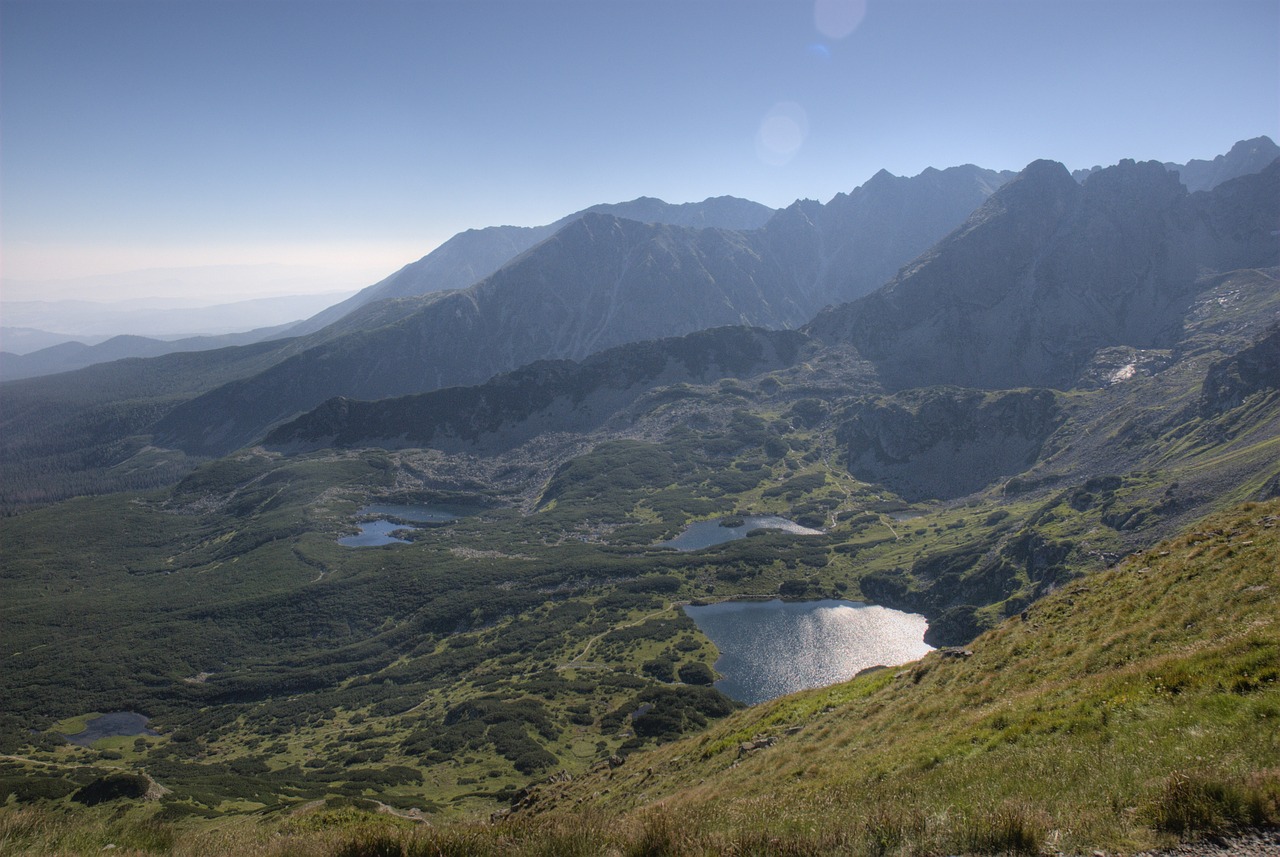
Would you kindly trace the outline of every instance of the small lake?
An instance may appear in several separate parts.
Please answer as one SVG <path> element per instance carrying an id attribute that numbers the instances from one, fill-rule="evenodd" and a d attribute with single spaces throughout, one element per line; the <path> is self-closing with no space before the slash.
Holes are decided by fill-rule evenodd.
<path id="1" fill-rule="evenodd" d="M 801 535 L 821 535 L 823 531 L 804 527 L 790 520 L 777 516 L 747 516 L 742 518 L 743 523 L 737 526 L 727 527 L 722 525 L 722 519 L 694 522 L 675 538 L 657 543 L 656 547 L 663 547 L 683 551 L 691 551 L 745 537 L 752 531 L 762 529 L 773 529 Z"/>
<path id="2" fill-rule="evenodd" d="M 933 649 L 922 641 L 928 622 L 923 616 L 859 602 L 832 600 L 787 603 L 777 599 L 770 601 L 732 601 L 703 606 L 685 606 L 685 611 L 722 652 L 714 668 L 725 677 L 715 686 L 730 697 L 751 705 L 801 690 L 826 686 L 850 679 L 860 671 L 873 666 L 893 666 L 915 660 Z"/>
<path id="3" fill-rule="evenodd" d="M 84 731 L 71 735 L 63 735 L 69 742 L 81 746 L 88 747 L 101 738 L 143 735 L 158 735 L 156 732 L 147 728 L 149 717 L 133 712 L 116 712 L 102 715 L 88 721 Z"/>
<path id="4" fill-rule="evenodd" d="M 396 521 L 426 524 L 442 524 L 458 519 L 461 515 L 443 508 L 424 505 L 370 504 L 361 508 L 357 513 L 362 516 L 383 516 L 387 517 L 357 522 L 360 529 L 359 534 L 338 539 L 338 544 L 348 547 L 368 547 L 399 543 L 408 543 L 408 540 L 392 536 L 394 531 L 413 530 L 417 528 Z"/>
<path id="5" fill-rule="evenodd" d="M 444 523 L 458 519 L 460 515 L 439 507 L 420 505 L 383 504 L 371 504 L 361 508 L 358 514 L 367 515 L 380 515 L 393 517 L 416 523 Z"/>

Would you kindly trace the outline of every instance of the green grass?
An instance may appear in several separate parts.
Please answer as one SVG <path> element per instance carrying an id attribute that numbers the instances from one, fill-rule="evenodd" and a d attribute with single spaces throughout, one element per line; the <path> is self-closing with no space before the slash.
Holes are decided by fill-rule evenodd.
<path id="1" fill-rule="evenodd" d="M 865 853 L 864 831 L 890 829 L 897 852 L 916 853 L 950 849 L 983 853 L 1041 847 L 1144 847 L 1170 836 L 1219 831 L 1280 820 L 1280 729 L 1280 587 L 1275 579 L 1279 502 L 1207 522 L 1202 530 L 1135 558 L 1123 568 L 1079 580 L 972 644 L 973 657 L 955 660 L 932 655 L 906 670 L 881 672 L 836 688 L 800 694 L 750 709 L 700 737 L 635 757 L 609 779 L 606 798 L 599 778 L 544 792 L 547 813 L 568 812 L 578 798 L 622 814 L 646 812 L 642 792 L 676 817 L 675 827 L 688 831 L 699 817 L 706 836 L 775 835 L 780 828 L 813 831 L 828 845 L 848 836 L 847 853 Z M 738 744 L 761 733 L 782 735 L 775 746 L 740 757 Z"/>
<path id="2" fill-rule="evenodd" d="M 219 810 L 244 813 L 213 824 L 183 813 L 194 805 L 175 796 L 121 815 L 98 807 L 69 814 L 43 803 L 0 808 L 0 844 L 12 853 L 86 854 L 116 843 L 119 853 L 271 855 L 448 854 L 823 854 L 1039 853 L 1044 850 L 1134 849 L 1280 821 L 1280 586 L 1273 573 L 1280 550 L 1279 500 L 1206 520 L 1186 534 L 1135 556 L 1120 568 L 1077 580 L 977 640 L 970 658 L 929 657 L 899 670 L 882 670 L 831 688 L 792 695 L 743 711 L 693 737 L 632 754 L 621 767 L 597 766 L 537 790 L 526 808 L 496 826 L 456 820 L 430 827 L 381 811 L 363 795 L 275 806 L 251 799 L 227 800 Z M 481 809 L 463 786 L 510 784 L 480 752 L 458 753 L 456 805 Z M 347 749 L 370 745 L 359 737 L 374 721 L 347 713 L 333 723 Z M 385 791 L 378 801 L 395 807 L 412 792 Z M 741 744 L 772 735 L 773 746 L 743 752 Z M 567 757 L 584 741 L 576 734 L 561 743 Z"/>

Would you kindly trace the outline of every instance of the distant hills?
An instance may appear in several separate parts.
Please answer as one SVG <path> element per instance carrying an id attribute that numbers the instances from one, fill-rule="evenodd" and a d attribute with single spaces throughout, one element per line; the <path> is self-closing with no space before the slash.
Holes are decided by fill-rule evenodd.
<path id="1" fill-rule="evenodd" d="M 177 352 L 207 351 L 231 346 L 248 345 L 277 338 L 291 326 L 289 324 L 237 333 L 165 340 L 133 335 L 117 335 L 90 345 L 75 341 L 66 341 L 23 355 L 0 352 L 0 380 L 12 380 L 33 378 L 71 371 L 103 363 L 132 358 L 149 358 Z"/>
<path id="2" fill-rule="evenodd" d="M 159 440 L 198 455 L 223 451 L 254 441 L 269 425 L 339 394 L 351 398 L 383 398 L 481 381 L 539 358 L 579 358 L 616 345 L 732 324 L 782 328 L 798 327 L 842 294 L 863 292 L 956 225 L 1007 176 L 974 167 L 959 167 L 899 180 L 884 172 L 850 195 L 839 196 L 826 205 L 802 201 L 773 216 L 761 229 L 744 232 L 641 223 L 596 211 L 586 212 L 470 289 L 368 304 L 337 323 L 350 331 L 295 356 L 255 378 L 245 379 L 179 407 L 156 427 Z"/>
<path id="3" fill-rule="evenodd" d="M 12 380 L 70 371 L 98 363 L 133 357 L 152 357 L 177 351 L 209 350 L 234 345 L 244 345 L 285 336 L 293 325 L 332 303 L 343 293 L 295 295 L 192 306 L 193 301 L 136 299 L 116 302 L 73 300 L 7 301 L 0 307 L 7 325 L 22 324 L 23 328 L 6 327 L 0 330 L 0 380 Z"/>
<path id="4" fill-rule="evenodd" d="M 596 205 L 564 217 L 550 224 L 536 227 L 497 226 L 468 230 L 456 235 L 421 259 L 406 266 L 390 276 L 298 325 L 291 334 L 299 335 L 315 331 L 374 301 L 424 295 L 432 292 L 463 288 L 484 279 L 521 253 L 587 214 L 598 213 L 645 223 L 702 228 L 749 230 L 763 225 L 774 213 L 772 208 L 744 199 L 723 196 L 696 203 L 670 204 L 656 198 L 642 197 L 628 202 Z"/>

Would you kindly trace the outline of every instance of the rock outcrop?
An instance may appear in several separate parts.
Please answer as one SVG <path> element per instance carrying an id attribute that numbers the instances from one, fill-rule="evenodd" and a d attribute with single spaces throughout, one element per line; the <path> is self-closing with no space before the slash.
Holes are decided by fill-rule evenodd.
<path id="1" fill-rule="evenodd" d="M 1037 457 L 1044 442 L 1064 417 L 1058 396 L 1049 390 L 1008 391 L 996 393 L 937 387 L 862 401 L 843 415 L 836 436 L 847 452 L 846 467 L 857 478 L 886 485 L 907 500 L 944 499 L 966 495 L 996 480 L 1025 470 Z"/>

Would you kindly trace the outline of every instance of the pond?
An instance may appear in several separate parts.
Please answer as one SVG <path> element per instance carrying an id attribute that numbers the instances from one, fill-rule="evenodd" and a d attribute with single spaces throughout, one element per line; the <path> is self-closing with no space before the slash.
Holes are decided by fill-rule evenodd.
<path id="1" fill-rule="evenodd" d="M 893 666 L 915 660 L 933 649 L 922 641 L 928 621 L 922 616 L 858 602 L 831 600 L 787 603 L 777 599 L 770 601 L 730 601 L 704 606 L 685 606 L 685 611 L 722 652 L 714 668 L 725 677 L 715 684 L 726 695 L 751 705 L 801 690 L 825 686 L 850 679 L 860 671 L 873 666 Z"/>
<path id="2" fill-rule="evenodd" d="M 370 504 L 360 509 L 359 513 L 363 515 L 381 515 L 393 517 L 416 523 L 444 523 L 458 519 L 460 515 L 441 507 L 424 505 L 382 504 Z"/>
<path id="3" fill-rule="evenodd" d="M 356 535 L 343 537 L 338 540 L 338 544 L 348 547 L 368 547 L 396 543 L 408 543 L 408 540 L 393 536 L 392 532 L 415 528 L 387 520 L 378 520 L 359 522 L 360 532 Z"/>
<path id="4" fill-rule="evenodd" d="M 149 717 L 133 712 L 115 712 L 102 715 L 88 721 L 84 730 L 73 735 L 63 735 L 69 742 L 81 746 L 88 747 L 98 740 L 110 737 L 145 735 L 158 735 L 156 732 L 147 728 Z"/>
<path id="5" fill-rule="evenodd" d="M 763 529 L 773 529 L 801 535 L 821 535 L 823 531 L 804 527 L 787 519 L 777 516 L 747 516 L 740 519 L 743 523 L 733 526 L 725 526 L 723 522 L 735 519 L 723 519 L 694 522 L 675 538 L 658 543 L 655 547 L 663 547 L 683 551 L 691 551 L 745 537 L 752 531 Z"/>
<path id="6" fill-rule="evenodd" d="M 357 511 L 360 516 L 387 516 L 358 522 L 359 534 L 338 539 L 338 544 L 348 547 L 368 547 L 399 543 L 408 543 L 408 540 L 394 536 L 393 532 L 418 529 L 402 522 L 426 524 L 441 524 L 456 520 L 460 514 L 441 507 L 422 505 L 384 504 L 369 504 Z"/>

